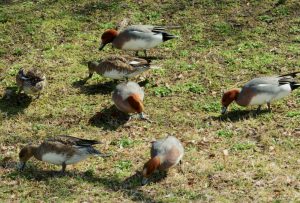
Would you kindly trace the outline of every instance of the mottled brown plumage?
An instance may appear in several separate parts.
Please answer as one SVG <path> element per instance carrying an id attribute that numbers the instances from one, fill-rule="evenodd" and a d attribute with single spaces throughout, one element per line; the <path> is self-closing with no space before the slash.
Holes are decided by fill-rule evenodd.
<path id="1" fill-rule="evenodd" d="M 88 63 L 89 75 L 87 79 L 92 77 L 93 73 L 95 72 L 105 77 L 116 79 L 130 78 L 135 76 L 149 69 L 150 67 L 150 62 L 144 59 L 134 57 L 126 56 L 111 56 L 99 61 L 92 61 Z"/>
<path id="2" fill-rule="evenodd" d="M 19 93 L 20 95 L 21 91 L 24 91 L 25 94 L 38 94 L 37 98 L 38 96 L 39 98 L 40 92 L 45 88 L 47 81 L 46 83 L 46 79 L 45 75 L 42 74 L 42 72 L 36 69 L 32 69 L 25 73 L 23 69 L 20 69 L 17 75 L 16 76 L 16 82 L 19 89 L 18 95 Z"/>
<path id="3" fill-rule="evenodd" d="M 93 145 L 101 143 L 95 140 L 90 140 L 82 139 L 65 135 L 60 135 L 62 136 L 58 136 L 51 138 L 47 139 L 38 146 L 30 145 L 25 146 L 20 152 L 19 155 L 22 170 L 25 166 L 26 162 L 33 156 L 38 160 L 47 162 L 58 165 L 62 165 L 62 172 L 64 172 L 67 165 L 76 163 L 86 158 L 91 155 L 95 154 L 97 155 L 101 155 L 100 152 L 93 148 Z"/>

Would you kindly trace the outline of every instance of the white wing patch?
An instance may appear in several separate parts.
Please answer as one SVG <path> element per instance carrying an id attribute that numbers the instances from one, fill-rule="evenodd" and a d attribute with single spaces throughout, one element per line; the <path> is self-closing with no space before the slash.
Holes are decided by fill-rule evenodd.
<path id="1" fill-rule="evenodd" d="M 132 65 L 136 65 L 141 63 L 138 61 L 130 61 L 129 64 Z"/>
<path id="2" fill-rule="evenodd" d="M 270 84 L 260 84 L 256 86 L 260 87 L 271 86 L 272 87 Z"/>

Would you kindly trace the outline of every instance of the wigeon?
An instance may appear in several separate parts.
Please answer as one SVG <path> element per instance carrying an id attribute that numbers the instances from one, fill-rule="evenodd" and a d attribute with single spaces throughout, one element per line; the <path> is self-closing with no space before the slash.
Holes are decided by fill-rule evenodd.
<path id="1" fill-rule="evenodd" d="M 142 183 L 143 185 L 147 183 L 149 176 L 157 170 L 167 170 L 172 167 L 178 165 L 176 164 L 180 163 L 184 154 L 184 149 L 181 143 L 176 137 L 172 136 L 171 136 L 166 137 L 166 138 L 152 142 L 151 153 L 151 159 L 147 162 L 145 163 L 142 174 L 143 176 Z"/>
<path id="2" fill-rule="evenodd" d="M 78 162 L 83 160 L 92 155 L 100 155 L 105 156 L 107 155 L 102 155 L 99 151 L 93 148 L 93 145 L 101 143 L 99 141 L 93 140 L 82 139 L 65 135 L 60 135 L 62 136 L 57 136 L 46 140 L 38 146 L 28 145 L 21 149 L 19 154 L 20 164 L 19 166 L 22 171 L 25 167 L 26 163 L 33 155 L 38 160 L 62 166 L 61 172 L 64 173 L 67 165 L 74 164 Z"/>
<path id="3" fill-rule="evenodd" d="M 99 50 L 102 50 L 106 44 L 111 43 L 115 48 L 125 50 L 132 50 L 136 51 L 137 56 L 139 50 L 144 50 L 145 55 L 146 57 L 146 50 L 155 47 L 161 43 L 177 37 L 177 36 L 167 33 L 165 29 L 178 28 L 178 26 L 173 26 L 165 27 L 161 26 L 143 25 L 133 25 L 127 27 L 119 32 L 114 29 L 110 29 L 104 32 L 101 37 L 101 44 Z"/>
<path id="4" fill-rule="evenodd" d="M 19 89 L 18 94 L 19 96 L 22 90 L 26 94 L 30 94 L 37 95 L 37 99 L 40 95 L 41 91 L 45 88 L 46 84 L 46 77 L 41 72 L 36 69 L 31 69 L 26 73 L 25 74 L 23 69 L 20 69 L 17 75 L 16 76 L 16 82 Z"/>
<path id="5" fill-rule="evenodd" d="M 295 81 L 294 79 L 299 72 L 291 73 L 279 76 L 267 77 L 256 78 L 250 81 L 244 85 L 242 89 L 233 89 L 225 92 L 222 98 L 222 114 L 226 113 L 228 107 L 234 100 L 238 105 L 242 106 L 255 105 L 259 105 L 257 111 L 258 113 L 261 109 L 261 105 L 267 103 L 268 110 L 271 111 L 270 103 L 275 100 L 277 100 L 287 96 L 294 90 L 300 87 L 300 84 Z"/>
<path id="6" fill-rule="evenodd" d="M 144 110 L 143 100 L 144 98 L 144 92 L 143 90 L 137 83 L 129 81 L 129 82 L 118 84 L 112 95 L 112 99 L 116 107 L 121 111 L 128 114 L 133 113 L 138 113 L 141 119 L 143 119 L 148 120 L 144 114 L 143 112 Z"/>
<path id="7" fill-rule="evenodd" d="M 105 77 L 107 77 L 113 79 L 127 79 L 135 76 L 151 68 L 150 63 L 151 62 L 144 59 L 128 56 L 110 56 L 98 62 L 94 61 L 88 62 L 88 66 L 89 74 L 85 81 L 92 77 L 94 72 L 95 72 Z"/>

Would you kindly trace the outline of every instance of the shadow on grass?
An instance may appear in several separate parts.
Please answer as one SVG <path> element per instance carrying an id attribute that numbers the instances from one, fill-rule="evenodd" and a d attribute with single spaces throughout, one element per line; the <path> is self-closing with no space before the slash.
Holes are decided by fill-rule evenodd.
<path id="1" fill-rule="evenodd" d="M 123 180 L 115 176 L 106 176 L 108 177 L 95 176 L 93 172 L 89 171 L 84 172 L 72 171 L 66 171 L 64 175 L 63 175 L 58 171 L 44 170 L 40 170 L 32 166 L 29 166 L 23 171 L 14 170 L 6 175 L 7 178 L 15 179 L 18 178 L 26 179 L 30 181 L 47 181 L 51 179 L 68 177 L 73 178 L 80 179 L 83 181 L 89 182 L 94 184 L 99 184 L 103 186 L 107 189 L 116 192 L 121 192 L 129 198 L 134 201 L 155 202 L 155 200 L 147 194 L 146 194 L 139 188 L 142 187 L 141 182 L 142 178 L 139 172 Z M 156 183 L 164 178 L 157 179 L 156 177 Z"/>
<path id="2" fill-rule="evenodd" d="M 76 88 L 79 88 L 82 93 L 90 95 L 101 94 L 110 94 L 115 88 L 117 84 L 117 81 L 108 81 L 104 83 L 88 85 L 84 85 L 86 84 L 86 79 L 84 79 L 77 81 L 73 82 L 72 86 Z"/>
<path id="3" fill-rule="evenodd" d="M 6 91 L 7 95 L 6 93 L 0 100 L 0 110 L 5 113 L 9 116 L 12 116 L 22 112 L 29 106 L 32 101 L 32 99 L 31 97 L 26 95 L 27 94 L 21 94 L 18 99 L 18 97 L 14 88 L 7 88 Z"/>
<path id="4" fill-rule="evenodd" d="M 88 120 L 90 125 L 102 128 L 105 130 L 110 130 L 112 131 L 117 129 L 124 124 L 129 121 L 129 115 L 124 113 L 120 111 L 113 105 L 108 108 L 104 109 L 100 112 L 98 112 Z"/>
<path id="5" fill-rule="evenodd" d="M 269 113 L 270 112 L 266 109 L 264 110 L 262 110 L 258 113 L 256 113 L 256 110 L 252 111 L 248 110 L 242 110 L 230 111 L 223 115 L 218 116 L 214 116 L 210 117 L 211 119 L 216 120 L 224 121 L 235 122 L 243 120 L 248 120 L 246 119 L 254 118 L 258 117 L 263 114 Z"/>

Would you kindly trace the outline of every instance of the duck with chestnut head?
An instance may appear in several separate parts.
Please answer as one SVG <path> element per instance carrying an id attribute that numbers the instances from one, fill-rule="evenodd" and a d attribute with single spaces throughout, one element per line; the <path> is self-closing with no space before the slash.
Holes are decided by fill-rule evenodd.
<path id="1" fill-rule="evenodd" d="M 138 55 L 138 51 L 143 50 L 146 57 L 147 56 L 146 51 L 151 48 L 155 47 L 162 43 L 171 39 L 178 38 L 174 35 L 170 34 L 166 32 L 166 29 L 180 28 L 177 26 L 170 26 L 162 27 L 164 26 L 141 25 L 132 25 L 125 28 L 119 32 L 117 30 L 113 29 L 106 30 L 101 37 L 101 42 L 99 50 L 102 50 L 108 43 L 112 43 L 113 47 L 124 50 L 131 50 L 136 51 L 136 55 Z"/>
<path id="2" fill-rule="evenodd" d="M 151 159 L 147 162 L 145 164 L 142 173 L 143 178 L 142 179 L 142 185 L 147 184 L 149 177 L 157 170 L 166 171 L 172 167 L 176 166 L 179 163 L 181 163 L 182 158 L 184 154 L 184 149 L 181 143 L 176 137 L 172 136 L 167 136 L 166 138 L 152 142 L 151 151 Z"/>
<path id="3" fill-rule="evenodd" d="M 221 113 L 225 114 L 229 106 L 234 100 L 238 105 L 243 106 L 258 105 L 257 113 L 259 112 L 263 104 L 267 104 L 269 112 L 271 109 L 271 102 L 276 100 L 281 99 L 287 96 L 294 90 L 300 87 L 300 83 L 297 83 L 295 79 L 296 75 L 300 73 L 300 72 L 295 72 L 291 73 L 278 76 L 265 77 L 255 78 L 247 83 L 240 89 L 233 89 L 226 92 L 224 94 L 221 101 L 222 105 L 222 109 Z"/>

